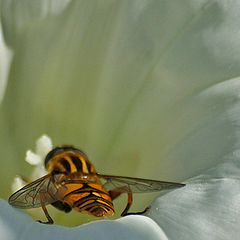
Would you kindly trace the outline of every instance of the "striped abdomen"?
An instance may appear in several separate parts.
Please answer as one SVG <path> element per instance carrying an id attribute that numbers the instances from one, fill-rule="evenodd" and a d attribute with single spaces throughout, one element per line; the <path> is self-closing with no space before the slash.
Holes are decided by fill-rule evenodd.
<path id="1" fill-rule="evenodd" d="M 66 202 L 76 210 L 80 212 L 83 212 L 99 217 L 105 216 L 114 213 L 114 209 L 111 198 L 108 192 L 103 188 L 101 183 L 100 180 L 96 179 L 96 183 L 73 184 L 66 184 L 65 186 L 67 187 L 68 191 L 67 191 L 62 199 L 65 203 Z"/>

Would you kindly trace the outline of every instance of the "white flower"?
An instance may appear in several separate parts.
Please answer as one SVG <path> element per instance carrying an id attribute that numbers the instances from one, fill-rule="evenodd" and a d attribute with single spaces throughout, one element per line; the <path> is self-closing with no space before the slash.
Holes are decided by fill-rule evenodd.
<path id="1" fill-rule="evenodd" d="M 42 0 L 37 3 L 27 0 L 1 0 L 1 20 L 3 35 L 0 46 L 1 51 L 0 70 L 5 69 L 0 75 L 0 98 L 3 98 L 0 110 L 0 136 L 2 167 L 0 183 L 2 198 L 7 199 L 10 193 L 10 185 L 16 173 L 30 176 L 30 172 L 23 160 L 25 151 L 41 133 L 47 132 L 57 145 L 71 144 L 82 149 L 88 156 L 100 173 L 131 176 L 179 182 L 185 180 L 187 186 L 160 196 L 151 204 L 147 216 L 131 216 L 114 221 L 99 221 L 74 228 L 47 226 L 35 223 L 22 212 L 12 208 L 1 200 L 0 227 L 6 239 L 18 239 L 20 232 L 23 239 L 43 238 L 60 239 L 68 235 L 70 240 L 78 236 L 82 239 L 125 239 L 198 239 L 238 239 L 239 233 L 239 135 L 240 117 L 239 98 L 240 28 L 238 22 L 240 14 L 238 1 L 169 1 L 165 0 L 97 1 L 66 1 Z M 60 214 L 56 218 L 58 224 L 79 225 L 84 215 L 71 213 L 70 215 Z M 134 196 L 135 201 L 132 210 L 141 210 L 149 204 L 154 197 Z M 28 158 L 40 164 L 40 158 L 31 153 Z M 118 199 L 115 205 L 121 209 L 125 199 Z M 9 66 L 11 58 L 7 53 L 6 46 L 13 52 L 11 66 Z"/>

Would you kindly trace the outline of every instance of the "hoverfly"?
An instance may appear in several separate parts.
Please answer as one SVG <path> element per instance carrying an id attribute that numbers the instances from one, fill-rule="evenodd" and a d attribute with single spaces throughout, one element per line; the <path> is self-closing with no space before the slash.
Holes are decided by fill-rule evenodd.
<path id="1" fill-rule="evenodd" d="M 123 193 L 128 193 L 128 201 L 126 206 L 121 215 L 122 216 L 129 215 L 128 211 L 132 203 L 132 193 L 150 192 L 174 189 L 179 188 L 185 184 L 128 177 L 105 175 L 97 173 L 93 165 L 82 151 L 71 146 L 64 146 L 55 148 L 48 153 L 45 159 L 45 164 L 48 174 L 28 184 L 10 196 L 8 201 L 11 206 L 24 209 L 42 207 L 48 221 L 46 222 L 39 221 L 40 223 L 53 224 L 53 220 L 47 212 L 46 205 L 50 204 L 58 209 L 67 213 L 74 209 L 79 212 L 83 212 L 98 217 L 106 216 L 114 213 L 114 207 L 112 201 Z M 135 214 L 140 214 L 146 212 L 148 208 L 143 211 Z M 101 180 L 105 181 L 104 185 Z"/>

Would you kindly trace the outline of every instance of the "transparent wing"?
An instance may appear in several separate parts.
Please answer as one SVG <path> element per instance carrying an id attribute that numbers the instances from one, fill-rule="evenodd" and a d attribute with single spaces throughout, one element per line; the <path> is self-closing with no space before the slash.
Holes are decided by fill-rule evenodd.
<path id="1" fill-rule="evenodd" d="M 153 180 L 137 178 L 126 177 L 118 176 L 104 175 L 98 174 L 98 177 L 103 179 L 107 181 L 104 183 L 103 187 L 109 191 L 112 190 L 121 192 L 125 192 L 130 191 L 134 193 L 153 192 L 159 191 L 168 190 L 179 188 L 185 186 L 185 184 L 177 183 L 173 182 L 169 182 Z"/>
<path id="2" fill-rule="evenodd" d="M 41 207 L 43 203 L 45 205 L 46 205 L 54 202 L 60 199 L 68 189 L 59 183 L 58 184 L 58 180 L 61 176 L 61 174 L 58 174 L 54 175 L 48 174 L 39 179 L 28 184 L 10 196 L 8 201 L 10 205 L 11 205 L 18 208 L 34 208 Z"/>

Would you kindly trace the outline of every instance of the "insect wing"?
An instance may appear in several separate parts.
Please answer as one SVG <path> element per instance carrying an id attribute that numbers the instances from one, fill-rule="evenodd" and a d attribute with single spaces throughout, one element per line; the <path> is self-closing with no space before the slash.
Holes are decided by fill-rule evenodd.
<path id="1" fill-rule="evenodd" d="M 10 196 L 8 201 L 10 205 L 11 205 L 18 208 L 35 208 L 40 207 L 43 205 L 41 204 L 46 205 L 54 202 L 60 199 L 64 194 L 67 190 L 63 185 L 57 182 L 61 175 L 62 174 L 58 174 L 54 175 L 48 174 L 39 179 L 28 184 Z"/>
<path id="2" fill-rule="evenodd" d="M 161 181 L 145 179 L 138 178 L 124 177 L 120 176 L 102 175 L 98 174 L 98 177 L 102 178 L 107 181 L 104 183 L 103 187 L 109 191 L 112 190 L 123 192 L 126 192 L 126 188 L 127 190 L 134 193 L 153 192 L 167 190 L 169 190 L 179 188 L 185 186 L 185 184 L 170 182 Z"/>

